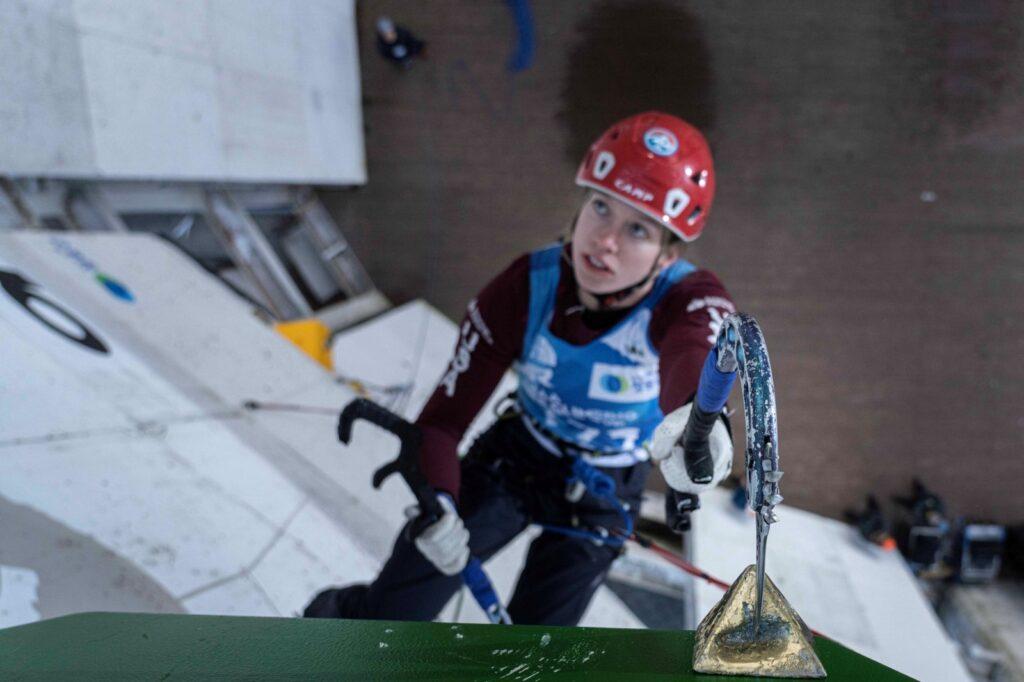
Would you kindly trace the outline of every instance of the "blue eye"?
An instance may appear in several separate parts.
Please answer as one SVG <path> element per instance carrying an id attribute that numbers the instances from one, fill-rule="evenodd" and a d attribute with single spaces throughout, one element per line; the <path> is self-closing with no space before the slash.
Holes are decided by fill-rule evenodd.
<path id="1" fill-rule="evenodd" d="M 608 204 L 604 201 L 600 199 L 593 199 L 592 205 L 596 213 L 601 216 L 607 216 L 609 213 L 609 208 Z"/>
<path id="2" fill-rule="evenodd" d="M 646 239 L 650 237 L 650 229 L 640 223 L 632 223 L 628 226 L 628 230 L 631 237 L 639 239 Z"/>

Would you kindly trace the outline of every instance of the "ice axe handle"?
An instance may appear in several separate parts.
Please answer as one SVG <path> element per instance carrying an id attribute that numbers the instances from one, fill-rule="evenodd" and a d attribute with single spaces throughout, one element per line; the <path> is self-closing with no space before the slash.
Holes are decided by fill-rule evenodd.
<path id="1" fill-rule="evenodd" d="M 338 438 L 345 444 L 349 443 L 354 422 L 358 419 L 364 419 L 394 434 L 399 438 L 401 445 L 398 457 L 380 468 L 374 473 L 372 481 L 374 488 L 379 488 L 387 477 L 398 472 L 415 496 L 421 513 L 408 529 L 410 539 L 418 536 L 420 532 L 440 518 L 444 512 L 433 489 L 419 469 L 419 455 L 421 436 L 419 428 L 393 412 L 365 398 L 356 398 L 342 409 L 338 425 Z"/>
<path id="2" fill-rule="evenodd" d="M 717 344 L 710 351 L 704 364 L 690 414 L 683 435 L 683 443 L 685 462 L 687 472 L 695 483 L 702 484 L 710 483 L 714 473 L 714 462 L 710 451 L 709 436 L 726 402 L 736 375 L 736 371 L 722 371 L 718 368 L 719 362 L 719 348 Z"/>
<path id="3" fill-rule="evenodd" d="M 338 438 L 345 444 L 349 443 L 353 424 L 358 419 L 364 419 L 394 434 L 399 438 L 401 445 L 398 457 L 375 471 L 372 481 L 375 488 L 379 488 L 385 479 L 396 472 L 400 474 L 416 498 L 420 509 L 420 515 L 406 526 L 405 535 L 410 541 L 443 516 L 444 512 L 435 492 L 419 469 L 419 453 L 421 442 L 421 433 L 418 427 L 387 409 L 365 398 L 357 398 L 344 407 L 340 416 L 338 426 Z M 492 623 L 512 623 L 478 558 L 471 557 L 462 573 L 463 580 Z"/>
<path id="4" fill-rule="evenodd" d="M 511 624 L 511 619 L 501 602 L 490 580 L 484 571 L 482 564 L 478 558 L 471 556 L 461 574 L 464 582 L 479 605 L 493 624 Z"/>
<path id="5" fill-rule="evenodd" d="M 736 377 L 736 370 L 724 371 L 718 368 L 722 364 L 728 364 L 728 361 L 720 363 L 719 345 L 715 345 L 710 351 L 702 368 L 694 404 L 707 413 L 719 413 L 724 408 Z"/>

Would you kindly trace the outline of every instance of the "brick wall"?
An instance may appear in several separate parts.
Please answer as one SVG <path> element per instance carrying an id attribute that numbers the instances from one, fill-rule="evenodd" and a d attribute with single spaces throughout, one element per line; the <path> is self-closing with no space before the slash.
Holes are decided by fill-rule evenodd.
<path id="1" fill-rule="evenodd" d="M 716 155 L 719 191 L 707 233 L 690 251 L 690 259 L 719 273 L 741 308 L 762 321 L 777 381 L 784 495 L 790 503 L 834 516 L 870 491 L 882 497 L 907 490 L 915 474 L 946 498 L 953 513 L 1020 522 L 1024 517 L 1019 487 L 1024 478 L 1024 228 L 1024 155 L 1022 75 L 1021 9 L 1007 1 L 930 3 L 803 3 L 533 2 L 536 48 L 533 69 L 512 75 L 505 68 L 516 32 L 506 3 L 454 0 L 408 3 L 367 0 L 359 4 L 369 184 L 360 190 L 324 193 L 377 283 L 396 300 L 423 297 L 455 318 L 475 291 L 517 254 L 553 238 L 571 217 L 579 196 L 571 181 L 580 150 L 602 127 L 621 115 L 655 106 L 675 111 L 706 126 Z M 385 12 L 429 41 L 427 59 L 399 72 L 375 54 L 372 23 Z"/>

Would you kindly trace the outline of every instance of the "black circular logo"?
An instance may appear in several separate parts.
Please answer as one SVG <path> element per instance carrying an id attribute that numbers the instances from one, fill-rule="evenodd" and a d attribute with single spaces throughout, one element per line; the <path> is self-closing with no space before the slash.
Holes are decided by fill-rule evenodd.
<path id="1" fill-rule="evenodd" d="M 20 305 L 30 314 L 53 331 L 67 339 L 91 350 L 104 354 L 109 354 L 109 350 L 99 338 L 71 313 L 55 302 L 43 295 L 36 284 L 27 280 L 18 273 L 0 270 L 0 286 Z M 47 309 L 53 316 L 60 318 L 65 326 L 59 326 L 52 320 L 40 313 L 39 307 Z M 78 334 L 69 333 L 69 329 L 77 330 Z"/>

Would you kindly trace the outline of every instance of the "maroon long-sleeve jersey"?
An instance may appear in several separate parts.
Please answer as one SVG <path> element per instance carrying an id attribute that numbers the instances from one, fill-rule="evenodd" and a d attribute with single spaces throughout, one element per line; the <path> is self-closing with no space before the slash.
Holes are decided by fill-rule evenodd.
<path id="1" fill-rule="evenodd" d="M 523 254 L 493 280 L 468 304 L 452 360 L 441 380 L 417 421 L 423 432 L 420 464 L 429 482 L 436 488 L 458 497 L 460 472 L 456 448 L 464 433 L 512 363 L 519 358 L 528 321 L 530 294 L 530 254 Z M 714 274 L 706 270 L 696 270 L 675 284 L 653 309 L 649 329 L 651 344 L 659 352 L 660 408 L 666 414 L 684 404 L 695 393 L 704 360 L 713 343 L 723 318 L 736 309 L 727 291 Z M 629 313 L 631 309 L 596 311 L 586 309 L 579 300 L 577 285 L 569 259 L 563 257 L 550 332 L 571 344 L 583 345 L 595 340 Z"/>

